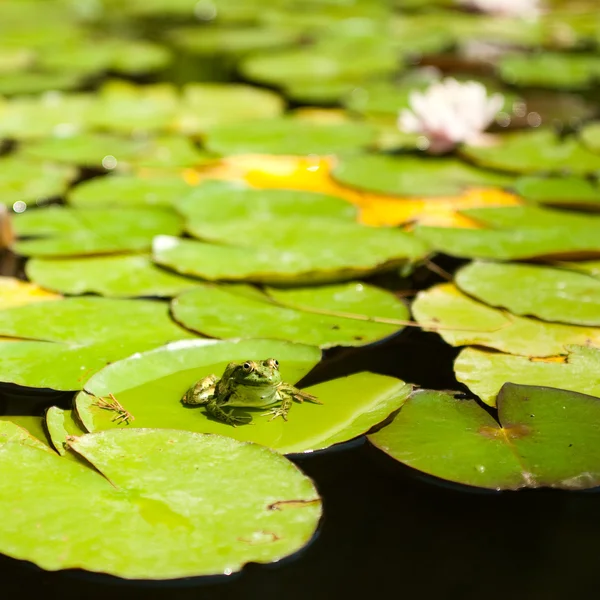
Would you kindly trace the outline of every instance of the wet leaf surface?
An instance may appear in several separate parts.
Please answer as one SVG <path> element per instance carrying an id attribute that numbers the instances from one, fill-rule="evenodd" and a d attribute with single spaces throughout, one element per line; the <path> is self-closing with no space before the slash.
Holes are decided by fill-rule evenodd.
<path id="1" fill-rule="evenodd" d="M 412 309 L 416 321 L 425 329 L 432 328 L 448 343 L 454 346 L 472 345 L 488 347 L 514 354 L 537 357 L 553 356 L 566 353 L 568 345 L 574 344 L 600 346 L 600 328 L 587 327 L 550 323 L 527 317 L 522 317 L 483 304 L 463 294 L 453 284 L 441 284 L 419 293 L 413 302 Z"/>
<path id="2" fill-rule="evenodd" d="M 236 413 L 251 418 L 253 424 L 234 427 L 209 418 L 202 407 L 186 407 L 179 402 L 184 393 L 201 378 L 212 373 L 220 376 L 229 362 L 276 357 L 279 362 L 283 381 L 294 383 L 319 361 L 320 353 L 317 348 L 273 340 L 254 339 L 226 342 L 210 340 L 179 343 L 115 363 L 99 373 L 85 384 L 85 391 L 76 396 L 76 410 L 85 427 L 91 431 L 120 427 L 131 428 L 152 426 L 221 434 L 245 441 L 255 441 L 284 453 L 305 452 L 322 448 L 360 436 L 400 407 L 410 392 L 411 387 L 398 379 L 369 373 L 360 373 L 307 388 L 307 392 L 317 396 L 323 404 L 305 403 L 293 405 L 286 422 L 281 419 L 273 420 L 261 415 L 266 409 L 239 409 Z M 114 414 L 97 406 L 98 399 L 111 393 L 135 419 L 128 424 L 113 422 Z"/>
<path id="3" fill-rule="evenodd" d="M 405 305 L 391 293 L 366 284 L 350 283 L 341 285 L 289 290 L 267 290 L 269 295 L 258 293 L 247 296 L 237 287 L 219 287 L 212 285 L 201 285 L 196 289 L 177 297 L 172 304 L 172 312 L 175 319 L 187 328 L 215 338 L 274 338 L 315 345 L 324 348 L 335 346 L 358 346 L 374 342 L 398 332 L 410 316 Z"/>
<path id="4" fill-rule="evenodd" d="M 423 390 L 412 395 L 392 423 L 369 437 L 371 442 L 400 462 L 434 476 L 471 486 L 493 489 L 517 489 L 525 487 L 554 487 L 564 489 L 589 489 L 600 484 L 600 455 L 598 442 L 600 438 L 600 398 L 557 389 L 510 384 L 503 387 L 498 398 L 499 423 L 473 401 L 456 399 L 452 393 Z"/>
<path id="5" fill-rule="evenodd" d="M 9 441 L 0 447 L 1 471 L 10 474 L 10 484 L 2 487 L 0 503 L 4 515 L 0 551 L 13 557 L 28 560 L 48 570 L 80 568 L 131 579 L 169 579 L 237 571 L 247 562 L 272 562 L 298 550 L 310 540 L 317 526 L 321 513 L 320 499 L 311 481 L 283 457 L 262 447 L 218 436 L 204 436 L 181 431 L 136 430 L 107 432 L 77 437 L 69 442 L 70 447 L 100 471 L 22 444 Z M 292 500 L 304 502 L 297 510 L 271 510 L 270 505 Z M 250 480 L 245 475 L 250 468 L 257 474 Z M 214 540 L 220 539 L 219 552 L 215 552 Z M 45 503 L 38 502 L 43 493 Z"/>
<path id="6" fill-rule="evenodd" d="M 454 366 L 457 379 L 463 383 L 483 401 L 491 406 L 495 406 L 497 394 L 504 383 L 508 382 L 525 385 L 533 385 L 557 388 L 600 397 L 600 382 L 597 377 L 598 367 L 600 363 L 600 349 L 582 346 L 566 346 L 567 354 L 559 357 L 550 357 L 545 360 L 533 360 L 527 357 L 498 353 L 476 348 L 466 348 L 458 355 Z"/>

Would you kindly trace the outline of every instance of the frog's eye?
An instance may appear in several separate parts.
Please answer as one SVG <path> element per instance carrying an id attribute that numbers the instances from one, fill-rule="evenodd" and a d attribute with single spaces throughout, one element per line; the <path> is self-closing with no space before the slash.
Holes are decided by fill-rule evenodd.
<path id="1" fill-rule="evenodd" d="M 270 367 L 278 369 L 279 365 L 278 361 L 275 359 L 268 359 L 267 363 Z"/>
<path id="2" fill-rule="evenodd" d="M 245 362 L 242 367 L 245 372 L 249 373 L 253 371 L 253 364 L 250 362 Z"/>

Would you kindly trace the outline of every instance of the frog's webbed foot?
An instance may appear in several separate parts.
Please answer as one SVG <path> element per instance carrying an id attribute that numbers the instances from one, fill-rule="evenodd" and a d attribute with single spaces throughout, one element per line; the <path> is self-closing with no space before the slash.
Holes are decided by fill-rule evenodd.
<path id="1" fill-rule="evenodd" d="M 301 403 L 305 401 L 309 401 L 313 403 L 319 404 L 323 404 L 318 398 L 301 390 L 290 384 L 283 383 L 279 389 L 280 394 L 285 397 L 288 396 Z"/>
<path id="2" fill-rule="evenodd" d="M 239 424 L 249 424 L 249 419 L 242 418 L 233 416 L 233 415 L 223 410 L 219 405 L 214 397 L 206 403 L 206 410 L 207 414 L 220 421 L 233 426 L 234 427 Z"/>
<path id="3" fill-rule="evenodd" d="M 207 403 L 214 398 L 216 384 L 220 381 L 218 377 L 213 374 L 200 380 L 187 390 L 181 400 L 182 404 L 193 405 L 202 405 Z"/>
<path id="4" fill-rule="evenodd" d="M 285 395 L 282 400 L 280 407 L 275 407 L 271 410 L 267 412 L 262 414 L 262 416 L 267 416 L 272 415 L 270 421 L 271 421 L 281 416 L 285 422 L 287 420 L 287 416 L 289 411 L 293 404 L 291 396 Z"/>

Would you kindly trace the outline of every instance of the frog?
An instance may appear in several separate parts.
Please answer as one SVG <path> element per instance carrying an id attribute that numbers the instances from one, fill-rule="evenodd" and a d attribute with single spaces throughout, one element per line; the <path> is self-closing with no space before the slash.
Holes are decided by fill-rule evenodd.
<path id="1" fill-rule="evenodd" d="M 230 362 L 220 378 L 212 374 L 201 379 L 188 389 L 180 401 L 186 405 L 204 405 L 207 413 L 214 418 L 232 426 L 248 423 L 248 419 L 239 417 L 225 409 L 231 407 L 262 408 L 271 408 L 261 416 L 271 416 L 270 421 L 280 417 L 286 422 L 294 400 L 301 403 L 305 401 L 322 404 L 315 396 L 303 391 L 288 383 L 283 382 L 279 369 L 279 362 L 272 357 L 265 360 L 248 360 L 244 362 Z"/>

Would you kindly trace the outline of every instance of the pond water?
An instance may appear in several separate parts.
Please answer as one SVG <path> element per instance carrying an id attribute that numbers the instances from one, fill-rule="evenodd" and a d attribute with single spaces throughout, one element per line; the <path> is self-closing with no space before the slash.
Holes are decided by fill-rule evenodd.
<path id="1" fill-rule="evenodd" d="M 0 344 L 0 416 L 41 416 L 49 406 L 73 407 L 73 357 L 82 349 L 93 373 L 132 354 L 224 327 L 210 303 L 186 322 L 165 299 L 180 298 L 201 279 L 243 284 L 225 288 L 234 298 L 222 337 L 250 337 L 242 313 L 258 315 L 260 336 L 307 342 L 279 332 L 272 298 L 294 324 L 293 310 L 340 319 L 356 319 L 395 327 L 394 335 L 371 330 L 353 337 L 358 346 L 338 347 L 337 326 L 298 325 L 298 335 L 312 335 L 323 349 L 323 358 L 299 383 L 302 388 L 364 371 L 392 376 L 428 390 L 452 390 L 497 420 L 496 395 L 477 394 L 487 374 L 501 382 L 553 388 L 561 372 L 502 370 L 495 361 L 514 358 L 550 369 L 577 363 L 574 347 L 590 349 L 583 371 L 600 365 L 600 296 L 590 282 L 565 283 L 556 273 L 563 269 L 597 281 L 599 275 L 600 133 L 598 101 L 600 14 L 594 0 L 523 2 L 515 14 L 485 14 L 479 1 L 422 0 L 390 1 L 278 0 L 267 7 L 253 0 L 186 2 L 13 0 L 0 7 L 0 196 L 12 220 L 16 241 L 5 234 L 0 273 L 68 296 L 90 293 L 119 298 L 162 298 L 165 323 L 141 332 L 133 316 L 121 325 L 82 311 L 78 327 L 42 313 L 0 320 Z M 161 582 L 128 581 L 78 571 L 48 572 L 0 554 L 3 594 L 136 598 L 339 598 L 378 595 L 562 599 L 594 588 L 599 460 L 585 462 L 588 486 L 569 483 L 579 472 L 539 478 L 547 485 L 592 489 L 499 491 L 461 484 L 451 475 L 437 477 L 385 455 L 362 436 L 328 449 L 289 457 L 316 484 L 325 511 L 315 539 L 298 553 L 271 565 L 250 564 L 234 575 Z M 398 114 L 409 109 L 419 116 L 414 96 L 446 77 L 482 83 L 480 104 L 499 94 L 484 136 L 452 140 L 421 123 L 415 130 L 397 125 Z M 526 262 L 544 270 L 550 285 L 523 278 L 502 288 L 467 288 L 453 275 L 471 262 L 487 261 Z M 327 285 L 356 280 L 392 293 L 376 307 L 354 295 L 365 290 L 336 289 L 325 299 L 264 296 L 271 286 Z M 130 407 L 174 388 L 185 390 L 194 372 L 182 367 L 125 390 L 118 398 Z M 600 434 L 571 423 L 547 445 L 583 440 L 598 448 Z M 597 398 L 600 391 L 569 370 L 561 389 Z M 486 354 L 468 374 L 453 363 L 470 352 Z M 102 263 L 102 257 L 143 255 L 143 263 Z M 297 195 L 267 197 L 276 188 L 297 190 Z M 305 373 L 303 363 L 290 361 L 290 372 Z M 39 318 L 39 338 L 25 331 Z M 511 321 L 486 330 L 486 319 Z M 248 192 L 248 185 L 265 191 L 264 200 Z M 430 291 L 449 294 L 436 306 Z M 194 185 L 201 193 L 180 202 Z M 592 307 L 580 318 L 575 304 Z M 407 312 L 419 291 L 420 307 Z M 439 462 L 447 458 L 438 443 Z M 146 499 L 153 511 L 160 501 Z"/>

